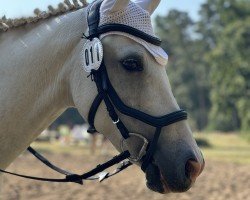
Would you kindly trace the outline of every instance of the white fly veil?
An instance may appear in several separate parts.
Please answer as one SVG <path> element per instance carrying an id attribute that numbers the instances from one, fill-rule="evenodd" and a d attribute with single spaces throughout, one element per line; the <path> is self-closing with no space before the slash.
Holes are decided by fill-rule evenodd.
<path id="1" fill-rule="evenodd" d="M 100 21 L 99 25 L 110 24 L 114 23 L 127 25 L 137 29 L 153 37 L 157 37 L 154 32 L 153 29 L 150 16 L 154 11 L 159 4 L 160 0 L 136 0 L 133 2 L 129 0 L 104 0 L 101 6 L 100 11 Z M 168 60 L 168 56 L 166 52 L 160 47 L 147 42 L 144 40 L 130 34 L 118 31 L 113 31 L 102 34 L 100 37 L 100 39 L 104 38 L 105 36 L 114 34 L 123 36 L 127 37 L 144 46 L 155 59 L 159 64 L 165 66 Z"/>

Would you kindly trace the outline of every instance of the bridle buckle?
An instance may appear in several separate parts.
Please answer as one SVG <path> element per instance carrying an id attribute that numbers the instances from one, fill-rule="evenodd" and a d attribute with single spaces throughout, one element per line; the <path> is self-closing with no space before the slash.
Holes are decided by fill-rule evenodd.
<path id="1" fill-rule="evenodd" d="M 113 124 L 116 124 L 120 122 L 120 121 L 119 117 L 117 120 L 111 122 L 113 122 Z"/>
<path id="2" fill-rule="evenodd" d="M 142 157 L 146 155 L 147 149 L 149 143 L 147 139 L 143 136 L 141 134 L 133 133 L 129 133 L 129 135 L 130 137 L 126 139 L 123 138 L 122 137 L 120 147 L 121 145 L 121 150 L 124 151 L 128 150 L 129 151 L 131 155 L 130 154 L 129 160 L 133 162 L 137 162 L 141 161 Z M 135 138 L 140 139 L 140 140 L 142 143 L 140 144 L 140 148 L 138 148 L 138 141 L 134 141 L 133 139 Z"/>

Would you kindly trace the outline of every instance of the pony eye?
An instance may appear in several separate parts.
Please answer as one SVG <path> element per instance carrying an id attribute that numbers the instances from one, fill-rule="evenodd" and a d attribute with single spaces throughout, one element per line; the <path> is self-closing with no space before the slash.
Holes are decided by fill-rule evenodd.
<path id="1" fill-rule="evenodd" d="M 136 59 L 128 58 L 130 59 L 126 59 L 121 62 L 124 68 L 129 71 L 142 71 L 143 69 L 143 67 L 141 61 L 139 61 Z"/>

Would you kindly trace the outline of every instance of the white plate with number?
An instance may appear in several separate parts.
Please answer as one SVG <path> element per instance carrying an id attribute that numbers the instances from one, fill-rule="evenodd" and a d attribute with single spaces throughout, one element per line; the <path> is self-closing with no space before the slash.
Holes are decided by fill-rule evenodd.
<path id="1" fill-rule="evenodd" d="M 98 70 L 101 65 L 103 57 L 103 47 L 101 42 L 98 38 L 94 38 L 91 40 L 87 40 L 85 44 L 83 46 L 82 53 L 81 51 L 83 60 L 82 61 L 82 65 L 85 71 L 89 73 L 93 70 Z"/>

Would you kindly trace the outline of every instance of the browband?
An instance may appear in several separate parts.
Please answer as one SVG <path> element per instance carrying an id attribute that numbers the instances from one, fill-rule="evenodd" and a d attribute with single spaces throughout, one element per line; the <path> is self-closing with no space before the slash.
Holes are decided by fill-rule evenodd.
<path id="1" fill-rule="evenodd" d="M 122 24 L 106 24 L 98 27 L 97 32 L 98 35 L 102 34 L 107 32 L 116 31 L 127 33 L 142 39 L 154 45 L 159 46 L 161 45 L 161 40 L 158 38 L 154 37 L 139 30 L 130 26 Z"/>

